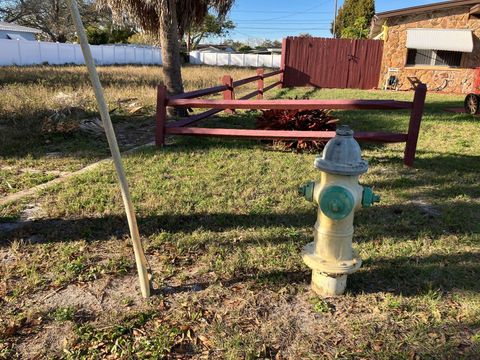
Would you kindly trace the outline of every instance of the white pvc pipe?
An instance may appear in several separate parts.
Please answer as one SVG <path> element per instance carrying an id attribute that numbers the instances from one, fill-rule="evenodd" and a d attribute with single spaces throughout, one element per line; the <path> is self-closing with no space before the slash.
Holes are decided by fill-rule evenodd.
<path id="1" fill-rule="evenodd" d="M 70 7 L 73 19 L 80 42 L 86 65 L 88 69 L 89 75 L 95 94 L 99 110 L 117 173 L 123 201 L 126 213 L 133 245 L 142 296 L 146 298 L 150 296 L 150 286 L 149 271 L 138 229 L 134 208 L 130 196 L 128 184 L 123 166 L 119 149 L 102 88 L 94 62 L 80 15 L 76 0 L 68 0 Z"/>

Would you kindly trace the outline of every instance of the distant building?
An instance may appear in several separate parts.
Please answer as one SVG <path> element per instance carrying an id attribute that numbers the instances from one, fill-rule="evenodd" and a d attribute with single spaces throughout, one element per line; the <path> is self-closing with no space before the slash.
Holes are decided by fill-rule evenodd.
<path id="1" fill-rule="evenodd" d="M 262 48 L 258 49 L 253 49 L 251 52 L 251 53 L 258 54 L 270 55 L 271 54 L 281 54 L 282 50 L 281 48 Z"/>
<path id="2" fill-rule="evenodd" d="M 233 53 L 235 52 L 234 49 L 228 46 L 222 45 L 208 45 L 202 44 L 204 45 L 198 45 L 196 51 L 207 52 L 229 53 Z"/>
<path id="3" fill-rule="evenodd" d="M 22 26 L 12 23 L 4 22 L 0 22 L 0 39 L 21 40 L 25 40 L 32 41 L 36 40 L 36 34 L 43 32 L 40 30 L 28 27 Z"/>

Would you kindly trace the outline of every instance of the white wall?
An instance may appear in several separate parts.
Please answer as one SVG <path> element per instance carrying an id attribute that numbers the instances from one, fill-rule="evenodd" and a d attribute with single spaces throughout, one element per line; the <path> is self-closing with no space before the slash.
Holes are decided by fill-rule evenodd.
<path id="1" fill-rule="evenodd" d="M 277 54 L 266 55 L 254 54 L 238 54 L 206 52 L 196 51 L 192 51 L 189 55 L 191 64 L 202 64 L 218 66 L 230 66 L 253 67 L 281 68 L 281 55 Z"/>
<path id="2" fill-rule="evenodd" d="M 0 66 L 17 65 L 21 66 L 26 65 L 34 65 L 47 63 L 52 65 L 75 64 L 84 64 L 83 55 L 79 44 L 72 44 L 34 41 L 8 40 L 0 39 Z M 123 45 L 91 45 L 91 51 L 97 65 L 130 64 L 141 64 L 145 65 L 150 64 L 162 65 L 160 49 L 155 47 Z"/>

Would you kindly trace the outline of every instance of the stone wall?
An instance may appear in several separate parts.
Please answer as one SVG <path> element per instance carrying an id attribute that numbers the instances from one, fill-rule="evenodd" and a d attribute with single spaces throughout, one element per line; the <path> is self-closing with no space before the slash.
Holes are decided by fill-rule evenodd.
<path id="1" fill-rule="evenodd" d="M 388 37 L 384 45 L 384 50 L 379 87 L 383 87 L 387 76 L 388 68 L 400 68 L 399 73 L 395 74 L 399 79 L 401 91 L 411 89 L 411 84 L 407 77 L 414 77 L 427 84 L 431 90 L 443 84 L 445 79 L 450 79 L 444 91 L 458 93 L 467 93 L 473 91 L 474 75 L 474 67 L 480 67 L 480 19 L 469 17 L 470 6 L 452 9 L 443 10 L 426 13 L 392 17 L 387 19 L 388 31 Z M 406 66 L 407 54 L 406 42 L 407 30 L 414 28 L 462 29 L 472 29 L 474 36 L 474 49 L 472 53 L 463 53 L 461 68 L 436 67 L 432 66 Z"/>

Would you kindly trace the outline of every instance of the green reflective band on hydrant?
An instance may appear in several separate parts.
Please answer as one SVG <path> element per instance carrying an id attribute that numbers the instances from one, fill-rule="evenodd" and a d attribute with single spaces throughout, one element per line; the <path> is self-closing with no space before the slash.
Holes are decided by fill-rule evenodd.
<path id="1" fill-rule="evenodd" d="M 380 201 L 380 196 L 373 193 L 373 189 L 371 187 L 365 186 L 364 187 L 362 199 L 362 207 L 369 207 L 373 205 L 375 203 Z"/>
<path id="2" fill-rule="evenodd" d="M 350 191 L 340 186 L 331 186 L 324 191 L 321 195 L 320 204 L 320 208 L 323 213 L 328 217 L 334 220 L 339 220 L 343 219 L 349 215 L 352 211 L 354 207 L 355 202 L 353 196 Z"/>

